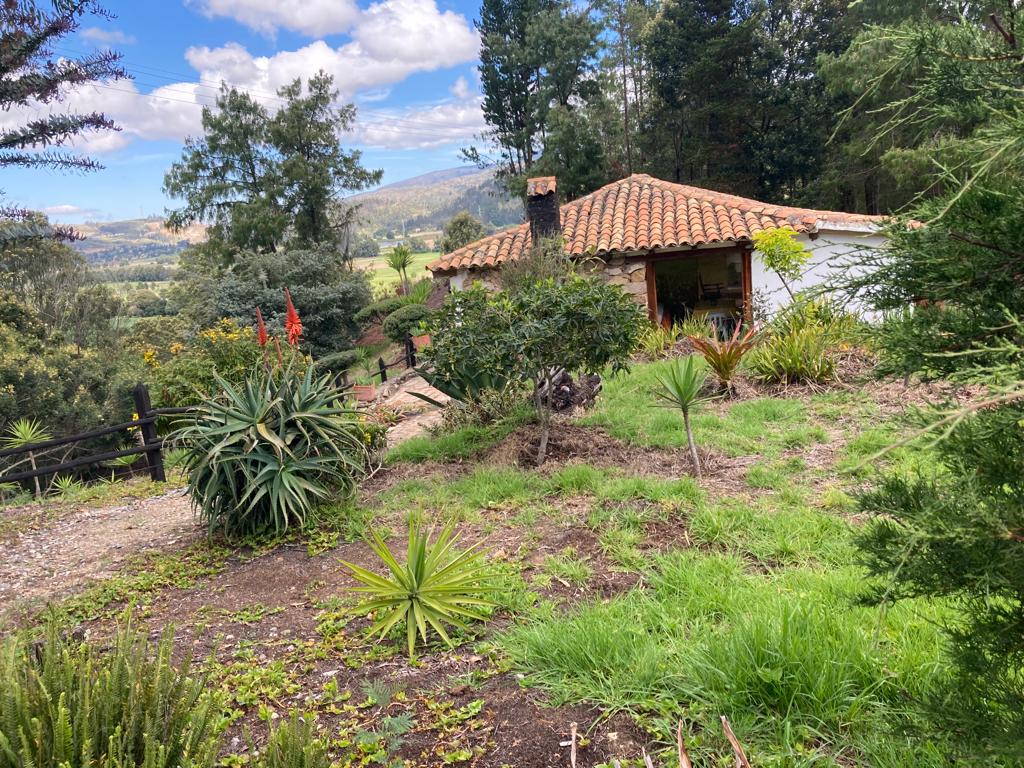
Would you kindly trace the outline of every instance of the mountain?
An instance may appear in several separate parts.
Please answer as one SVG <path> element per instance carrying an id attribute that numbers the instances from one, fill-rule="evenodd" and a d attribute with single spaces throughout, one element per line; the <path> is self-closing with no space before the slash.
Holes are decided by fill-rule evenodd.
<path id="1" fill-rule="evenodd" d="M 447 220 L 460 211 L 467 210 L 482 221 L 490 229 L 497 229 L 519 223 L 523 220 L 522 202 L 508 197 L 494 180 L 493 171 L 468 167 L 462 167 L 431 172 L 346 198 L 346 202 L 360 205 L 358 216 L 360 229 L 373 236 L 384 239 L 390 233 L 395 233 L 439 230 Z"/>
<path id="2" fill-rule="evenodd" d="M 205 239 L 205 226 L 196 225 L 179 232 L 173 232 L 165 228 L 163 219 L 158 217 L 108 222 L 87 222 L 74 228 L 86 238 L 72 244 L 75 249 L 82 253 L 90 264 L 128 263 L 145 261 L 171 264 L 176 263 L 179 253 L 191 243 L 200 242 Z"/>

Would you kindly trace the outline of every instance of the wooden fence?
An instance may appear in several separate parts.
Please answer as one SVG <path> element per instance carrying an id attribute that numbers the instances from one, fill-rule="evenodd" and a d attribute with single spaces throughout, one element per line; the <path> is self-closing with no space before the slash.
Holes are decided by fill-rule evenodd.
<path id="1" fill-rule="evenodd" d="M 128 448 L 87 455 L 49 465 L 7 474 L 0 473 L 0 482 L 18 482 L 55 475 L 69 470 L 81 468 L 124 457 L 144 455 L 150 478 L 161 483 L 167 479 L 163 459 L 163 440 L 157 435 L 156 422 L 161 417 L 186 415 L 195 409 L 190 407 L 172 408 L 153 408 L 148 388 L 140 382 L 133 391 L 137 418 L 131 421 L 98 428 L 78 434 L 0 450 L 0 460 L 20 456 L 36 455 L 40 452 L 138 428 L 142 439 L 139 444 Z M 388 380 L 389 371 L 400 366 L 406 369 L 416 366 L 416 351 L 411 339 L 407 339 L 402 352 L 392 363 L 386 364 L 382 356 L 378 358 L 377 369 L 370 377 L 379 377 L 382 383 Z M 341 377 L 341 389 L 346 392 L 352 388 L 346 372 Z"/>

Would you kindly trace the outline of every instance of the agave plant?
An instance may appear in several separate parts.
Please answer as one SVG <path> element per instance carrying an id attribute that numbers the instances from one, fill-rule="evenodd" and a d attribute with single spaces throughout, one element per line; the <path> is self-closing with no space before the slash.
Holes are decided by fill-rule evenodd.
<path id="1" fill-rule="evenodd" d="M 732 380 L 737 369 L 743 358 L 757 344 L 757 330 L 752 327 L 743 332 L 742 326 L 738 324 L 732 336 L 728 339 L 720 341 L 716 338 L 693 335 L 688 337 L 695 348 L 699 351 L 718 378 L 721 388 L 727 392 L 731 392 L 733 388 Z"/>
<path id="2" fill-rule="evenodd" d="M 342 562 L 363 586 L 355 590 L 370 595 L 356 610 L 380 613 L 369 631 L 383 637 L 404 619 L 409 657 L 414 658 L 418 634 L 426 644 L 428 625 L 451 647 L 455 647 L 443 624 L 448 624 L 461 629 L 467 629 L 464 619 L 482 621 L 486 618 L 476 609 L 494 606 L 485 596 L 492 587 L 483 551 L 476 546 L 460 551 L 456 547 L 458 536 L 454 535 L 452 524 L 447 525 L 431 544 L 428 533 L 412 523 L 409 527 L 406 563 L 400 564 L 376 531 L 371 531 L 370 547 L 388 569 L 388 575 L 382 576 L 347 562 Z"/>
<path id="3" fill-rule="evenodd" d="M 349 492 L 367 466 L 367 452 L 360 416 L 343 405 L 343 392 L 333 384 L 330 374 L 316 378 L 311 367 L 303 374 L 285 370 L 257 370 L 238 388 L 218 377 L 221 393 L 201 406 L 196 420 L 174 433 L 171 439 L 185 449 L 183 462 L 193 503 L 211 533 L 219 529 L 228 537 L 260 534 L 272 530 L 279 534 L 294 525 L 302 528 L 318 504 L 341 492 Z"/>

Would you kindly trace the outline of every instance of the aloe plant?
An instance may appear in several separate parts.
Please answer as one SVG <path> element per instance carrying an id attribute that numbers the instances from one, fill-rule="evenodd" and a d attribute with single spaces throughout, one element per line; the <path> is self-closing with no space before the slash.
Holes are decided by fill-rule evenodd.
<path id="1" fill-rule="evenodd" d="M 364 585 L 355 591 L 370 595 L 356 610 L 379 612 L 377 619 L 369 630 L 382 638 L 395 626 L 404 620 L 409 657 L 414 659 L 417 635 L 426 643 L 429 626 L 451 647 L 455 647 L 443 624 L 467 630 L 466 619 L 481 621 L 485 619 L 477 609 L 495 605 L 484 597 L 492 587 L 483 551 L 476 546 L 461 551 L 456 548 L 458 537 L 454 533 L 452 524 L 447 525 L 432 543 L 428 534 L 415 523 L 409 526 L 406 562 L 401 565 L 376 531 L 371 531 L 370 547 L 387 568 L 389 575 L 381 576 L 351 563 L 343 562 L 355 578 Z"/>
<path id="2" fill-rule="evenodd" d="M 279 534 L 294 525 L 302 528 L 319 503 L 351 490 L 367 466 L 366 434 L 360 415 L 343 405 L 343 391 L 332 383 L 330 374 L 315 379 L 312 367 L 305 372 L 256 370 L 240 388 L 217 377 L 222 392 L 202 405 L 195 420 L 173 434 L 171 439 L 186 450 L 183 461 L 192 500 L 211 534 L 219 529 L 228 537 L 260 534 L 272 530 Z"/>

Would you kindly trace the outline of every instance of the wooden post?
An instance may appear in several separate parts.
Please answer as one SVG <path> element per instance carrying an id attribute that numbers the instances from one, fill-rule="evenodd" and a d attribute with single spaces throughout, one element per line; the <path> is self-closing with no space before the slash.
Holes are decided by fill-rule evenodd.
<path id="1" fill-rule="evenodd" d="M 379 356 L 378 361 L 379 372 L 381 379 L 382 384 L 387 381 L 387 367 L 383 358 Z"/>
<path id="2" fill-rule="evenodd" d="M 406 368 L 410 369 L 415 367 L 417 363 L 416 354 L 416 348 L 411 335 L 407 334 L 405 341 L 406 363 Z"/>
<path id="3" fill-rule="evenodd" d="M 149 421 L 140 425 L 144 445 L 147 449 L 145 455 L 151 479 L 157 482 L 164 482 L 166 478 L 162 458 L 161 448 L 154 421 Z M 134 389 L 133 394 L 137 414 L 140 419 L 144 419 L 154 416 L 148 390 L 144 384 L 140 383 Z"/>
<path id="4" fill-rule="evenodd" d="M 753 315 L 753 295 L 752 272 L 752 249 L 748 248 L 744 248 L 742 252 L 741 259 L 742 299 L 742 306 L 743 322 L 748 325 L 752 325 L 754 320 Z"/>
<path id="5" fill-rule="evenodd" d="M 657 292 L 656 285 L 656 276 L 655 263 L 653 259 L 648 259 L 645 264 L 646 296 L 649 320 L 653 323 L 658 324 Z"/>

